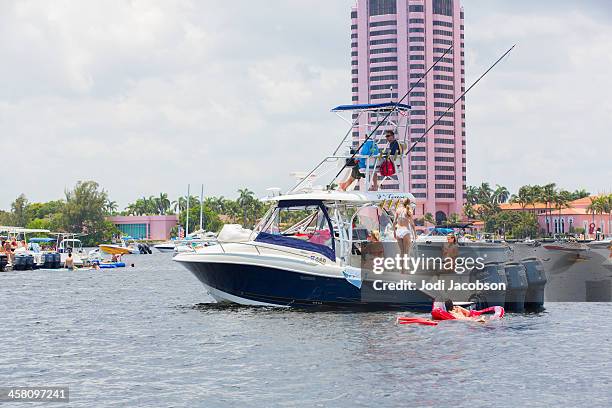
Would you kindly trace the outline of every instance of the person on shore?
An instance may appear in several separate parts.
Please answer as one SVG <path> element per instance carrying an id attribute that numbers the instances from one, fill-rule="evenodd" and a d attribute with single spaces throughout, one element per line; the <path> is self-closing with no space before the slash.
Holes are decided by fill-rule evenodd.
<path id="1" fill-rule="evenodd" d="M 74 263 L 74 259 L 72 256 L 72 252 L 69 252 L 64 264 L 64 267 L 68 269 L 69 270 L 74 270 L 75 268 Z"/>
<path id="2" fill-rule="evenodd" d="M 394 236 L 398 243 L 400 250 L 400 256 L 410 253 L 415 236 L 414 236 L 416 229 L 410 207 L 411 201 L 407 197 L 397 208 L 395 214 L 394 227 L 395 229 Z"/>

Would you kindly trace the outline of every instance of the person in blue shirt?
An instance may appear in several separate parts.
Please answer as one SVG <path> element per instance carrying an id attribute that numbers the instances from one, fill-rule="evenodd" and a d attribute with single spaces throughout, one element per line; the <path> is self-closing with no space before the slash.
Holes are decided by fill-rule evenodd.
<path id="1" fill-rule="evenodd" d="M 357 162 L 352 164 L 352 170 L 350 176 L 346 181 L 339 183 L 339 191 L 346 191 L 351 186 L 354 181 L 365 177 L 365 169 L 369 160 L 370 164 L 370 168 L 373 169 L 373 160 L 364 157 L 357 160 Z M 379 151 L 378 147 L 374 141 L 368 138 L 364 143 L 359 152 L 361 156 L 365 156 L 374 157 L 378 155 Z M 377 190 L 377 176 L 375 170 L 373 174 L 374 191 Z"/>

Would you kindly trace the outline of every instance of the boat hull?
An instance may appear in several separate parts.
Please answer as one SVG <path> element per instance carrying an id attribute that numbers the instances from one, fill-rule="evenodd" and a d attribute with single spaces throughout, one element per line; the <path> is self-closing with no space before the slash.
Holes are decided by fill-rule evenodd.
<path id="1" fill-rule="evenodd" d="M 113 255 L 122 255 L 129 254 L 131 253 L 130 249 L 113 245 L 99 245 L 99 248 L 104 252 Z"/>
<path id="2" fill-rule="evenodd" d="M 168 246 L 157 246 L 157 245 L 153 247 L 158 251 L 162 253 L 173 253 L 175 252 L 175 248 L 173 245 L 172 247 Z"/>
<path id="3" fill-rule="evenodd" d="M 272 306 L 306 308 L 330 308 L 374 310 L 391 309 L 430 311 L 433 298 L 419 291 L 383 292 L 375 292 L 372 286 L 372 282 L 364 281 L 361 290 L 342 277 L 323 276 L 259 265 L 216 262 L 185 262 L 178 260 L 201 281 L 215 300 L 224 303 L 234 303 L 253 306 Z"/>

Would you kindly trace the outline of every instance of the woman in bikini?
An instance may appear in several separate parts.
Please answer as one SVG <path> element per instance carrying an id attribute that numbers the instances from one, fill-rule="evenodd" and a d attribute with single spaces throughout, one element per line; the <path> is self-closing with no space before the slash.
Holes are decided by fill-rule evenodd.
<path id="1" fill-rule="evenodd" d="M 410 207 L 411 199 L 407 199 L 399 205 L 396 211 L 394 225 L 395 230 L 394 235 L 398 243 L 400 250 L 400 254 L 402 257 L 410 252 L 416 229 L 414 223 Z"/>

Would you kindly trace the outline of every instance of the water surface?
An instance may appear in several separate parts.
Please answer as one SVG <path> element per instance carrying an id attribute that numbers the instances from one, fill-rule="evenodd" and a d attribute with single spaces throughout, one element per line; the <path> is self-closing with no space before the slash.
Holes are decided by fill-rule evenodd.
<path id="1" fill-rule="evenodd" d="M 201 284 L 167 254 L 130 256 L 136 267 L 101 271 L 36 271 L 0 273 L 0 386 L 69 385 L 71 406 L 149 406 L 258 407 L 281 406 L 467 406 L 471 407 L 514 406 L 612 407 L 612 303 L 549 303 L 544 313 L 528 315 L 508 315 L 504 321 L 485 325 L 460 322 L 444 322 L 437 326 L 396 326 L 394 312 L 358 313 L 288 311 L 264 308 L 224 308 L 212 305 Z"/>

